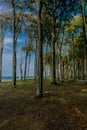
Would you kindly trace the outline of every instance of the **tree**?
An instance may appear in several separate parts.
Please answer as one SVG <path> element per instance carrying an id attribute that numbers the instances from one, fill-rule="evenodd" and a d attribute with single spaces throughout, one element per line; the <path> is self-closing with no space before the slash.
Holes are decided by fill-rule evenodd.
<path id="1" fill-rule="evenodd" d="M 56 60 L 55 55 L 55 50 L 56 36 L 56 29 L 54 29 L 59 27 L 56 27 L 56 23 L 58 19 L 59 20 L 61 16 L 62 20 L 61 18 L 62 21 L 67 21 L 65 20 L 70 21 L 71 17 L 72 19 L 71 12 L 72 10 L 73 12 L 74 8 L 73 6 L 75 5 L 75 1 L 71 0 L 68 1 L 68 2 L 65 0 L 66 1 L 60 0 L 62 1 L 53 0 L 55 1 L 47 1 L 45 2 L 44 0 L 44 4 L 45 8 L 47 14 L 48 13 L 51 19 L 51 24 L 52 22 L 51 26 L 51 30 L 52 38 L 51 36 L 52 40 L 52 74 L 51 83 L 55 84 L 56 82 L 56 69 L 55 58 Z"/>
<path id="2" fill-rule="evenodd" d="M 13 14 L 13 84 L 15 87 L 16 83 L 16 68 L 17 64 L 16 61 L 17 63 L 16 58 L 17 44 L 17 42 L 18 36 L 22 29 L 22 24 L 23 20 L 22 16 L 23 18 L 22 6 L 20 2 L 18 4 L 16 0 L 12 0 L 12 4 Z M 20 11 L 18 13 L 16 10 L 17 7 Z"/>
<path id="3" fill-rule="evenodd" d="M 1 83 L 2 75 L 2 59 L 3 47 L 4 47 L 3 44 L 4 43 L 3 38 L 3 27 L 1 19 L 2 21 L 2 17 L 0 15 L 0 81 Z"/>
<path id="4" fill-rule="evenodd" d="M 8 23 L 8 19 L 10 15 L 9 16 L 9 11 L 5 12 L 2 11 L 4 10 L 1 10 L 0 15 L 0 83 L 2 79 L 2 57 L 4 46 L 4 41 L 5 29 L 7 29 Z M 7 12 L 7 16 L 6 14 Z"/>
<path id="5" fill-rule="evenodd" d="M 84 42 L 85 54 L 86 65 L 85 63 L 86 70 L 86 81 L 87 79 L 87 34 L 86 25 L 85 12 L 85 2 L 86 1 L 82 0 L 82 14 L 83 26 L 83 30 Z"/>
<path id="6" fill-rule="evenodd" d="M 70 65 L 72 76 L 71 78 L 73 78 L 74 82 L 77 77 L 78 79 L 77 72 L 78 74 L 81 69 L 80 67 L 80 70 L 78 69 L 77 64 L 80 64 L 78 63 L 79 61 L 79 57 L 80 59 L 81 61 L 81 55 L 80 57 L 77 56 L 81 53 L 82 53 L 80 48 L 79 52 L 78 49 L 79 42 L 80 41 L 76 40 L 81 38 L 79 37 L 81 32 L 82 32 L 82 20 L 81 16 L 74 16 L 73 20 L 69 23 L 66 23 L 65 35 L 66 37 L 65 38 L 65 42 L 68 43 L 67 45 L 69 49 L 68 48 L 69 59 Z M 81 40 L 80 42 L 82 44 L 83 44 Z M 84 53 L 84 48 L 83 50 L 83 55 Z"/>
<path id="7" fill-rule="evenodd" d="M 22 10 L 20 1 L 18 4 L 16 0 L 1 0 L 7 3 L 7 7 L 8 6 L 13 10 L 9 13 L 11 14 L 7 17 L 8 16 L 4 16 L 8 19 L 8 26 L 9 30 L 13 33 L 13 70 L 12 68 L 13 71 L 12 76 L 13 74 L 12 83 L 14 87 L 16 84 L 16 54 L 17 44 L 18 34 L 19 34 L 21 30 L 21 25 L 22 21 L 21 17 L 22 19 L 21 15 L 22 17 L 22 12 L 20 11 L 21 12 L 18 11 L 17 13 L 16 7 L 18 10 Z"/>
<path id="8" fill-rule="evenodd" d="M 27 66 L 28 56 L 30 60 L 31 51 L 32 53 L 33 49 L 32 41 L 31 43 L 27 43 L 29 42 L 27 41 L 26 45 L 22 47 L 22 50 L 25 51 L 25 62 L 24 75 L 24 81 L 26 79 L 27 71 Z M 29 72 L 29 67 L 28 70 Z"/>
<path id="9" fill-rule="evenodd" d="M 16 23 L 15 19 L 16 15 L 15 10 L 15 0 L 12 0 L 12 4 L 13 14 L 13 84 L 15 87 L 16 83 L 16 45 L 17 41 L 16 34 Z"/>
<path id="10" fill-rule="evenodd" d="M 42 12 L 42 0 L 38 0 L 38 72 L 39 70 L 38 76 L 38 80 L 37 93 L 36 92 L 37 97 L 42 97 L 43 95 L 43 63 L 42 50 L 42 22 L 41 24 L 42 20 L 41 16 Z"/>

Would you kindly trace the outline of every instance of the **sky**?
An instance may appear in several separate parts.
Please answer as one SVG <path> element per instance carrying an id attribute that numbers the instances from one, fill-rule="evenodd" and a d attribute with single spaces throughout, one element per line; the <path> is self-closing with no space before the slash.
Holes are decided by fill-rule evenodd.
<path id="1" fill-rule="evenodd" d="M 12 76 L 12 64 L 13 54 L 12 49 L 13 51 L 12 39 L 12 35 L 9 31 L 5 36 L 4 41 L 4 47 L 2 61 L 2 75 L 3 77 L 7 77 Z M 21 54 L 21 48 L 25 43 L 25 41 L 24 36 L 20 35 L 19 39 L 18 37 L 17 50 L 17 75 L 18 77 L 20 72 L 20 68 Z M 30 67 L 30 71 L 29 75 L 32 76 L 33 76 L 34 72 L 34 58 L 32 54 L 31 58 Z M 23 65 L 22 66 L 23 72 L 24 70 L 24 66 L 25 62 L 24 61 L 25 54 L 22 50 L 23 61 Z"/>
<path id="2" fill-rule="evenodd" d="M 6 30 L 5 32 L 4 43 L 4 47 L 2 59 L 2 77 L 7 77 L 12 76 L 12 65 L 13 57 L 13 53 L 12 49 L 13 51 L 13 46 L 12 41 L 13 43 L 12 35 L 10 31 Z M 24 35 L 23 33 L 19 35 L 17 45 L 17 76 L 19 76 L 20 70 L 20 66 L 21 52 L 21 47 L 26 43 L 25 34 Z M 11 12 L 11 9 L 7 8 L 6 5 L 1 4 L 1 1 L 0 3 L 0 14 L 3 13 L 3 14 Z M 34 57 L 32 54 L 31 58 L 30 67 L 29 75 L 32 76 L 34 75 Z M 25 58 L 24 52 L 22 52 L 23 58 L 23 63 L 22 68 L 24 68 L 24 63 L 25 65 L 24 60 L 24 56 Z M 24 73 L 24 70 L 23 71 Z"/>

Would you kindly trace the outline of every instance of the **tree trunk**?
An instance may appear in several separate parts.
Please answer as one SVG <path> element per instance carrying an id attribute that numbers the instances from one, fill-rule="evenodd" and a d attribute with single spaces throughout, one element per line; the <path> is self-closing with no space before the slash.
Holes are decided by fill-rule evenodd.
<path id="1" fill-rule="evenodd" d="M 29 54 L 28 57 L 28 72 L 27 76 L 29 79 L 29 74 L 30 66 L 31 54 Z"/>
<path id="2" fill-rule="evenodd" d="M 63 70 L 62 68 L 62 73 L 63 79 L 62 77 L 63 80 L 61 81 L 64 81 L 64 62 L 62 62 Z"/>
<path id="3" fill-rule="evenodd" d="M 76 60 L 76 77 L 78 80 L 78 57 Z"/>
<path id="4" fill-rule="evenodd" d="M 80 79 L 80 61 L 78 59 L 78 79 Z"/>
<path id="5" fill-rule="evenodd" d="M 73 51 L 72 49 L 73 53 L 73 79 L 75 82 L 75 57 L 74 44 L 74 37 L 72 33 L 72 47 Z"/>
<path id="6" fill-rule="evenodd" d="M 26 73 L 27 67 L 27 63 L 28 51 L 26 50 L 25 62 L 24 75 L 24 81 L 26 78 Z"/>
<path id="7" fill-rule="evenodd" d="M 55 61 L 55 20 L 53 16 L 52 23 L 52 73 L 51 82 L 52 84 L 56 84 L 56 74 Z"/>
<path id="8" fill-rule="evenodd" d="M 57 78 L 59 82 L 59 75 L 60 75 L 59 72 L 59 63 L 58 61 L 58 66 L 57 71 L 58 75 L 57 73 L 58 77 L 58 78 Z"/>
<path id="9" fill-rule="evenodd" d="M 19 79 L 22 80 L 22 51 L 21 54 L 21 58 L 20 56 L 21 60 L 20 65 L 20 70 Z"/>
<path id="10" fill-rule="evenodd" d="M 43 95 L 43 62 L 42 49 L 42 26 L 41 19 L 42 5 L 42 0 L 38 0 L 38 7 L 39 5 L 38 14 L 38 55 L 39 53 L 38 57 L 38 61 L 39 59 L 38 64 L 39 73 L 38 76 L 38 80 L 37 93 L 36 92 L 37 97 L 42 97 Z"/>
<path id="11" fill-rule="evenodd" d="M 75 82 L 75 57 L 73 55 L 73 79 Z"/>
<path id="12" fill-rule="evenodd" d="M 86 72 L 86 81 L 87 79 L 87 36 L 86 27 L 85 14 L 85 6 L 84 8 L 85 3 L 84 0 L 82 0 L 82 14 L 83 24 L 83 28 L 84 38 L 84 42 L 85 54 L 85 58 L 86 64 L 85 62 Z"/>
<path id="13" fill-rule="evenodd" d="M 38 71 L 38 50 L 37 39 L 36 41 L 36 45 L 35 52 L 34 65 L 34 79 L 36 80 L 37 79 Z"/>
<path id="14" fill-rule="evenodd" d="M 15 7 L 14 0 L 12 0 L 12 4 L 13 12 L 13 84 L 15 87 L 16 83 L 16 44 L 17 40 L 16 35 L 16 30 L 15 17 Z"/>
<path id="15" fill-rule="evenodd" d="M 22 67 L 20 63 L 20 75 L 19 79 L 22 80 Z"/>
<path id="16" fill-rule="evenodd" d="M 63 66 L 62 53 L 62 47 L 64 39 L 64 27 L 63 25 L 62 34 L 62 41 L 60 45 L 60 81 L 63 81 L 63 76 L 64 78 L 63 73 Z"/>
<path id="17" fill-rule="evenodd" d="M 1 22 L 0 23 L 0 83 L 2 79 L 2 59 L 3 47 L 3 41 L 2 28 Z M 0 20 L 1 20 L 1 16 L 0 15 Z"/>
<path id="18" fill-rule="evenodd" d="M 48 43 L 46 38 L 46 59 L 44 60 L 46 60 L 45 64 L 46 62 L 45 69 L 45 81 L 48 75 L 48 71 L 47 64 L 48 60 L 47 62 L 48 58 L 47 60 L 48 54 Z"/>
<path id="19" fill-rule="evenodd" d="M 34 65 L 34 78 L 36 81 L 37 77 L 37 56 L 36 52 L 35 52 Z"/>
<path id="20" fill-rule="evenodd" d="M 0 83 L 2 79 L 2 50 L 0 48 Z"/>
<path id="21" fill-rule="evenodd" d="M 82 58 L 82 75 L 84 81 L 84 58 Z"/>
<path id="22" fill-rule="evenodd" d="M 60 47 L 60 79 L 61 83 L 63 80 L 62 69 L 63 69 L 62 62 L 61 49 Z"/>

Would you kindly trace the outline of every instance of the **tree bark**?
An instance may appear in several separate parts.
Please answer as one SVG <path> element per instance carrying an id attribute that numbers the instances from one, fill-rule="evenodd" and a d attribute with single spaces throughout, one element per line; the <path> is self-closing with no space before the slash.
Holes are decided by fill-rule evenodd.
<path id="1" fill-rule="evenodd" d="M 22 67 L 20 63 L 20 72 L 19 79 L 22 80 Z"/>
<path id="2" fill-rule="evenodd" d="M 0 83 L 2 79 L 2 59 L 3 47 L 3 40 L 2 27 L 1 22 L 0 23 Z M 1 20 L 1 16 L 0 15 L 0 20 Z"/>
<path id="3" fill-rule="evenodd" d="M 0 83 L 2 79 L 2 50 L 0 50 Z"/>
<path id="4" fill-rule="evenodd" d="M 26 78 L 26 73 L 27 67 L 27 63 L 28 51 L 26 50 L 25 63 L 24 76 L 24 81 Z"/>
<path id="5" fill-rule="evenodd" d="M 45 64 L 46 62 L 45 69 L 45 81 L 48 75 L 47 63 L 48 61 L 47 62 L 48 58 L 47 60 L 48 54 L 48 46 L 47 37 L 46 40 L 46 55 Z"/>
<path id="6" fill-rule="evenodd" d="M 20 64 L 20 70 L 19 79 L 22 80 L 22 49 L 21 51 L 21 55 L 20 59 L 21 57 Z"/>
<path id="7" fill-rule="evenodd" d="M 85 14 L 85 5 L 84 7 L 85 3 L 84 0 L 82 0 L 82 14 L 83 24 L 83 28 L 84 38 L 84 42 L 85 54 L 85 58 L 86 64 L 85 62 L 86 72 L 86 81 L 87 79 L 87 36 L 86 27 Z"/>
<path id="8" fill-rule="evenodd" d="M 55 61 L 55 20 L 53 16 L 52 23 L 52 73 L 51 82 L 52 84 L 56 84 L 56 74 Z"/>
<path id="9" fill-rule="evenodd" d="M 29 79 L 29 76 L 30 66 L 31 54 L 29 54 L 28 57 L 28 72 L 27 76 Z"/>
<path id="10" fill-rule="evenodd" d="M 72 33 L 72 48 L 73 54 L 72 52 L 73 56 L 72 55 L 73 58 L 73 81 L 75 81 L 75 57 L 74 44 L 74 35 Z"/>
<path id="11" fill-rule="evenodd" d="M 62 65 L 61 47 L 60 47 L 60 61 L 59 61 L 60 62 L 60 81 L 62 82 L 63 81 L 62 69 L 63 69 L 63 66 Z M 61 45 L 60 45 L 61 46 Z"/>
<path id="12" fill-rule="evenodd" d="M 17 85 L 16 84 L 16 45 L 17 41 L 16 34 L 16 29 L 15 16 L 15 5 L 14 0 L 12 0 L 12 4 L 13 12 L 13 86 Z"/>
<path id="13" fill-rule="evenodd" d="M 34 79 L 36 80 L 37 79 L 38 71 L 38 50 L 37 39 L 36 42 L 35 52 L 34 65 Z"/>
<path id="14" fill-rule="evenodd" d="M 84 81 L 84 58 L 82 58 L 82 75 Z"/>
<path id="15" fill-rule="evenodd" d="M 37 97 L 42 97 L 43 95 L 43 62 L 42 49 L 42 25 L 41 20 L 42 6 L 42 0 L 38 0 L 38 8 L 39 6 L 38 13 L 38 55 L 39 53 L 38 57 L 38 61 L 39 59 L 38 64 L 39 62 L 38 67 L 39 72 L 38 75 L 38 80 L 37 93 L 36 92 Z"/>

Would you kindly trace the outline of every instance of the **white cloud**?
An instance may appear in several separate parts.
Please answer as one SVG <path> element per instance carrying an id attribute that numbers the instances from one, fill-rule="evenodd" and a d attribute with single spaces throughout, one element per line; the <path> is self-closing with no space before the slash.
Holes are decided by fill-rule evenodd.
<path id="1" fill-rule="evenodd" d="M 5 38 L 4 41 L 5 44 L 9 44 L 13 42 L 13 39 L 11 38 Z"/>
<path id="2" fill-rule="evenodd" d="M 4 42 L 5 44 L 9 44 L 13 43 L 13 38 L 7 37 L 4 38 Z M 20 38 L 19 40 L 18 38 L 18 43 L 20 43 L 24 41 L 24 39 Z"/>
<path id="3" fill-rule="evenodd" d="M 11 53 L 12 52 L 13 40 L 11 37 L 5 37 L 4 40 L 4 53 L 7 53 L 8 49 L 10 52 L 8 53 Z M 24 43 L 24 39 L 20 38 L 18 40 L 18 44 L 17 45 L 22 43 L 23 41 Z M 18 53 L 20 48 L 16 48 L 18 49 Z"/>
<path id="4" fill-rule="evenodd" d="M 12 76 L 12 55 L 10 54 L 3 54 L 3 58 L 2 67 L 2 76 Z"/>

